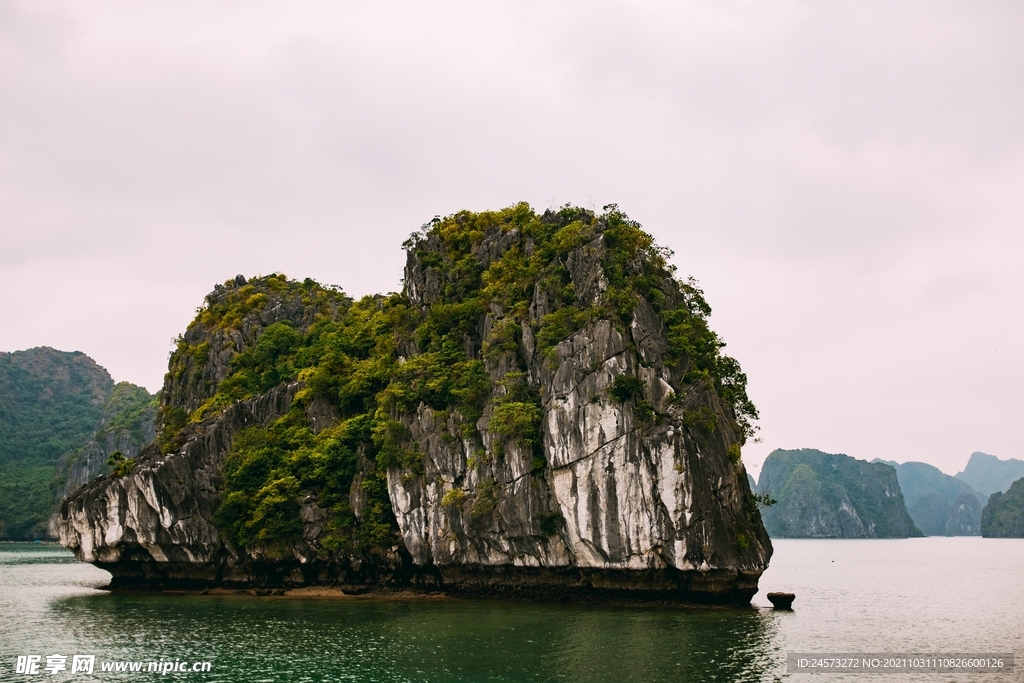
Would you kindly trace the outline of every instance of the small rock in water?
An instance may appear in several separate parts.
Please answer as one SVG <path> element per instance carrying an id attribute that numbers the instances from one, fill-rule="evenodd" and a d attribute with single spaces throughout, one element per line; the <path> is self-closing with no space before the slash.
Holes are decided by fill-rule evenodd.
<path id="1" fill-rule="evenodd" d="M 792 604 L 795 598 L 795 594 L 783 592 L 771 592 L 766 595 L 767 597 L 772 604 L 775 610 L 792 610 Z"/>

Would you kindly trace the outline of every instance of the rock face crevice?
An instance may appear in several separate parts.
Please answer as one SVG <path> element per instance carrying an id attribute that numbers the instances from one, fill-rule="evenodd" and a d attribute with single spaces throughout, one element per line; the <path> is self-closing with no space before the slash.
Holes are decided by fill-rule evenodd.
<path id="1" fill-rule="evenodd" d="M 280 287 L 261 300 L 244 278 L 216 289 L 180 344 L 163 391 L 163 415 L 192 416 L 174 439 L 143 451 L 131 473 L 90 482 L 64 500 L 56 527 L 62 542 L 80 558 L 112 571 L 116 584 L 266 586 L 315 584 L 422 587 L 463 595 L 633 599 L 744 604 L 751 598 L 772 553 L 740 456 L 745 433 L 720 384 L 673 351 L 661 309 L 684 296 L 675 281 L 667 278 L 654 292 L 660 307 L 622 285 L 622 277 L 605 270 L 613 255 L 601 223 L 592 217 L 591 235 L 557 259 L 556 276 L 530 282 L 521 306 L 497 295 L 487 300 L 456 343 L 467 362 L 478 364 L 486 390 L 471 404 L 379 403 L 374 419 L 398 426 L 405 459 L 383 461 L 361 446 L 351 485 L 343 496 L 356 520 L 363 519 L 375 476 L 386 485 L 394 534 L 371 548 L 331 550 L 326 540 L 341 508 L 325 508 L 321 487 L 300 491 L 296 507 L 303 533 L 286 548 L 235 547 L 216 520 L 224 495 L 225 464 L 238 432 L 292 416 L 313 434 L 330 433 L 348 418 L 304 382 L 308 373 L 221 409 L 219 385 L 236 372 L 239 354 L 257 347 L 262 331 L 282 320 L 302 334 L 313 334 L 316 319 L 340 319 L 341 309 L 311 308 L 309 293 L 293 296 Z M 536 236 L 515 226 L 491 225 L 458 254 L 437 228 L 409 242 L 403 303 L 419 321 L 459 304 L 450 274 L 437 264 L 458 258 L 462 271 L 497 272 L 541 252 Z M 423 335 L 395 334 L 395 373 L 427 352 Z M 243 300 L 249 308 L 231 326 L 215 316 L 220 302 Z M 639 272 L 643 263 L 621 266 Z"/>

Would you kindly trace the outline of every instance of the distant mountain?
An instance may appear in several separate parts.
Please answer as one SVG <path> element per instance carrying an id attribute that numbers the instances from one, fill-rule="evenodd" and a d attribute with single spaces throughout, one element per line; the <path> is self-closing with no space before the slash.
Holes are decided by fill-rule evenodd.
<path id="1" fill-rule="evenodd" d="M 1024 478 L 1014 481 L 1005 493 L 1001 492 L 996 492 L 991 495 L 982 515 L 982 536 L 987 537 L 1024 538 Z"/>
<path id="2" fill-rule="evenodd" d="M 152 440 L 155 398 L 144 389 L 127 383 L 115 385 L 107 371 L 81 352 L 63 352 L 47 347 L 0 354 L 0 539 L 32 539 L 48 535 L 47 522 L 61 494 L 86 479 L 108 471 L 106 461 L 108 446 L 138 451 L 137 441 Z"/>
<path id="3" fill-rule="evenodd" d="M 979 535 L 983 513 L 983 504 L 974 493 L 963 492 L 955 499 L 949 509 L 946 523 L 947 535 L 960 536 Z"/>
<path id="4" fill-rule="evenodd" d="M 155 439 L 155 426 L 157 398 L 142 387 L 126 382 L 115 385 L 104 406 L 103 415 L 93 433 L 87 438 L 82 446 L 63 455 L 57 465 L 56 479 L 59 487 L 58 497 L 63 497 L 81 485 L 100 475 L 111 471 L 107 461 L 114 452 L 120 452 L 126 458 L 132 458 Z"/>
<path id="5" fill-rule="evenodd" d="M 988 496 L 997 491 L 1006 492 L 1014 481 L 1024 476 L 1024 461 L 1016 459 L 1002 460 L 995 456 L 976 451 L 971 456 L 965 470 L 954 476 L 967 483 L 984 496 Z"/>
<path id="6" fill-rule="evenodd" d="M 54 496 L 52 481 L 55 465 L 62 454 L 81 445 L 101 418 L 105 402 L 114 384 L 109 373 L 81 352 L 61 352 L 46 346 L 22 351 L 0 354 L 0 538 L 32 538 L 43 534 Z"/>
<path id="7" fill-rule="evenodd" d="M 956 535 L 979 535 L 982 510 L 985 498 L 964 481 L 946 474 L 934 466 L 919 462 L 898 463 L 876 459 L 875 461 L 893 466 L 896 470 L 900 487 L 908 511 L 915 524 L 926 536 Z"/>
<path id="8" fill-rule="evenodd" d="M 829 454 L 814 449 L 784 450 L 779 449 L 770 454 L 764 463 L 757 491 L 770 493 L 779 502 L 762 510 L 762 519 L 771 537 L 816 538 L 902 538 L 922 535 L 907 511 L 894 466 L 882 463 L 871 463 L 841 454 Z"/>

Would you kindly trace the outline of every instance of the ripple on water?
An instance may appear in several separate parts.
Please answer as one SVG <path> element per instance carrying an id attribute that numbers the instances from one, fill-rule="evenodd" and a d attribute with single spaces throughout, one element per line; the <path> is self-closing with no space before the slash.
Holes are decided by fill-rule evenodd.
<path id="1" fill-rule="evenodd" d="M 658 681 L 662 680 L 767 681 L 784 679 L 786 651 L 888 652 L 1021 651 L 1024 644 L 1024 601 L 1009 598 L 1024 595 L 1024 542 L 946 538 L 893 541 L 775 541 L 776 555 L 761 583 L 765 590 L 791 590 L 797 594 L 794 613 L 767 610 L 763 592 L 754 598 L 758 609 L 665 609 L 451 600 L 353 600 L 112 594 L 97 589 L 110 579 L 104 571 L 69 560 L 71 554 L 51 546 L 0 546 L 0 607 L 6 617 L 0 625 L 0 680 L 20 680 L 12 673 L 15 654 L 96 654 L 98 660 L 149 661 L 163 659 L 213 662 L 211 673 L 187 675 L 190 681 Z M 872 681 L 941 681 L 942 676 L 873 676 Z M 132 674 L 102 674 L 102 680 L 132 679 Z"/>

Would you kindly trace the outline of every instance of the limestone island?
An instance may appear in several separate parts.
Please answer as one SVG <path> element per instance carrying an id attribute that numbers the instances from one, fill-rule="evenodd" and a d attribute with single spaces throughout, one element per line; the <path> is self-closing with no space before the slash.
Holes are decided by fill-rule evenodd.
<path id="1" fill-rule="evenodd" d="M 666 250 L 613 205 L 600 214 L 571 206 L 539 214 L 523 203 L 503 210 L 436 218 L 408 240 L 403 292 L 352 299 L 338 289 L 279 275 L 231 279 L 211 292 L 173 350 L 160 399 L 155 443 L 65 497 L 55 522 L 60 541 L 80 558 L 112 573 L 112 588 L 172 589 L 333 587 L 346 592 L 406 590 L 531 599 L 638 600 L 743 605 L 752 598 L 773 551 L 740 455 L 757 413 L 746 392 L 746 377 L 707 323 L 711 311 L 695 281 L 676 278 Z"/>

